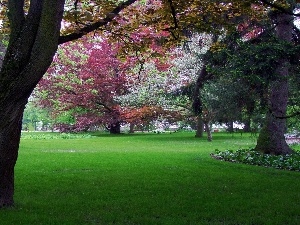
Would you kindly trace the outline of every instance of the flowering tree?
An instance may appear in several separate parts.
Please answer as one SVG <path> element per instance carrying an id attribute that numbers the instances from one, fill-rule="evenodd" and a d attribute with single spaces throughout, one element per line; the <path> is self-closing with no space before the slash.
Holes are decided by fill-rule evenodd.
<path id="1" fill-rule="evenodd" d="M 187 40 L 183 46 L 177 47 L 164 52 L 164 56 L 159 58 L 148 58 L 142 65 L 138 64 L 131 72 L 132 73 L 128 78 L 128 92 L 124 95 L 118 97 L 118 99 L 122 104 L 131 108 L 141 109 L 145 107 L 159 106 L 166 110 L 166 115 L 171 111 L 176 112 L 187 117 L 191 117 L 191 96 L 182 93 L 182 90 L 190 86 L 194 83 L 202 66 L 202 55 L 206 52 L 210 44 L 210 36 L 206 34 L 198 35 L 194 34 Z"/>
<path id="2" fill-rule="evenodd" d="M 111 133 L 120 133 L 120 124 L 122 121 L 120 107 L 114 98 L 126 92 L 125 84 L 126 80 L 125 75 L 126 65 L 119 60 L 116 55 L 118 51 L 118 46 L 110 44 L 106 39 L 99 39 L 97 40 L 87 41 L 79 43 L 66 45 L 62 46 L 55 58 L 53 66 L 48 71 L 48 75 L 40 81 L 36 92 L 42 106 L 47 107 L 52 106 L 55 110 L 57 115 L 61 112 L 71 110 L 75 119 L 75 124 L 67 128 L 75 131 L 85 130 L 94 125 L 104 125 L 109 128 Z M 66 128 L 66 125 L 60 124 L 61 129 Z"/>

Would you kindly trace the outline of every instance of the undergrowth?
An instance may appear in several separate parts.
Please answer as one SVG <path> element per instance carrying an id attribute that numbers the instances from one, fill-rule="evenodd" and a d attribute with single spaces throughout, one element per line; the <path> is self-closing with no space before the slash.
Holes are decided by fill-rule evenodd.
<path id="1" fill-rule="evenodd" d="M 294 171 L 300 171 L 300 152 L 295 152 L 292 154 L 282 155 L 278 155 L 264 154 L 259 152 L 252 148 L 250 149 L 240 149 L 236 151 L 231 150 L 227 150 L 223 151 L 215 150 L 216 151 L 210 155 L 216 159 L 225 161 L 241 163 L 261 166 L 268 167 L 272 167 L 278 169 Z"/>
<path id="2" fill-rule="evenodd" d="M 87 133 L 80 134 L 66 133 L 58 133 L 54 135 L 53 133 L 45 133 L 35 134 L 37 133 L 29 134 L 25 134 L 23 132 L 21 138 L 24 139 L 44 140 L 57 139 L 73 139 L 92 138 L 93 136 Z"/>

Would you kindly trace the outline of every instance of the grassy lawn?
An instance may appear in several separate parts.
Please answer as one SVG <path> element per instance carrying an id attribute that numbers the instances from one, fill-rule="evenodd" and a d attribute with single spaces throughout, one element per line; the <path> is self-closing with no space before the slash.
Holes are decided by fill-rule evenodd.
<path id="1" fill-rule="evenodd" d="M 235 149 L 255 146 L 255 140 L 249 136 L 236 134 L 234 135 L 221 133 L 214 136 L 214 140 L 210 143 L 203 139 L 195 139 L 193 133 L 175 133 L 173 134 L 139 134 L 114 136 L 106 134 L 91 138 L 75 139 L 49 139 L 41 140 L 23 139 L 21 143 L 19 157 L 16 168 L 16 192 L 15 196 L 16 208 L 0 210 L 1 225 L 34 224 L 46 225 L 121 224 L 165 224 L 169 225 L 192 224 L 222 224 L 261 225 L 265 224 L 276 225 L 300 225 L 300 173 L 219 161 L 211 158 L 209 154 L 215 150 Z"/>

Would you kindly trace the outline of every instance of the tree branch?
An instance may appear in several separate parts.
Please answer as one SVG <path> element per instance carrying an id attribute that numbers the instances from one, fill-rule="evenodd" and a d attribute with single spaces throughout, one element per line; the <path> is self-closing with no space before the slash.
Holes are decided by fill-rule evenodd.
<path id="1" fill-rule="evenodd" d="M 113 110 L 105 104 L 101 102 L 96 101 L 98 102 L 95 103 L 102 106 L 110 112 L 114 111 Z"/>
<path id="2" fill-rule="evenodd" d="M 24 5 L 24 1 L 19 1 L 9 0 L 8 3 L 8 16 L 10 24 L 11 32 L 11 37 L 15 38 L 17 36 L 21 29 L 25 19 L 24 14 L 24 8 L 23 10 Z"/>
<path id="3" fill-rule="evenodd" d="M 177 28 L 179 28 L 176 15 L 176 11 L 174 6 L 172 0 L 168 0 L 170 6 L 173 19 L 174 25 L 175 30 Z"/>
<path id="4" fill-rule="evenodd" d="M 77 10 L 77 7 L 79 0 L 75 0 L 74 5 L 74 9 Z"/>
<path id="5" fill-rule="evenodd" d="M 192 108 L 195 114 L 198 115 L 202 113 L 202 106 L 203 108 L 202 100 L 200 96 L 200 91 L 206 81 L 212 79 L 213 75 L 206 70 L 206 65 L 204 65 L 201 70 L 199 74 L 196 82 L 194 91 L 193 95 L 193 99 Z"/>
<path id="6" fill-rule="evenodd" d="M 110 22 L 124 9 L 132 4 L 138 0 L 127 0 L 127 1 L 120 4 L 117 7 L 107 14 L 105 18 L 89 25 L 87 25 L 79 30 L 75 32 L 64 36 L 60 36 L 59 40 L 59 44 L 62 44 L 71 41 L 76 40 L 82 37 L 88 33 L 92 32 L 96 30 L 101 27 L 105 26 L 106 25 Z"/>

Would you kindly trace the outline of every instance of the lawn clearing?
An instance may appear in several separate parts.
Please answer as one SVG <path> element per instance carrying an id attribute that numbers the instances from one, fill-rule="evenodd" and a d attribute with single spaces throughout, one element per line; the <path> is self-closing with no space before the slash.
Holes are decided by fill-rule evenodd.
<path id="1" fill-rule="evenodd" d="M 235 149 L 251 147 L 255 146 L 255 140 L 247 135 L 215 134 L 213 142 L 208 142 L 204 139 L 195 139 L 193 133 L 175 133 L 171 134 L 145 134 L 123 135 L 118 136 L 105 134 L 90 138 L 70 139 L 49 139 L 37 140 L 24 138 L 21 142 L 19 158 L 16 168 L 16 192 L 15 196 L 16 208 L 0 210 L 1 225 L 32 224 L 52 225 L 105 224 L 212 224 L 266 224 L 275 225 L 288 224 L 295 225 L 300 224 L 300 173 L 248 165 L 224 162 L 212 159 L 209 154 L 215 150 Z"/>

